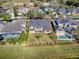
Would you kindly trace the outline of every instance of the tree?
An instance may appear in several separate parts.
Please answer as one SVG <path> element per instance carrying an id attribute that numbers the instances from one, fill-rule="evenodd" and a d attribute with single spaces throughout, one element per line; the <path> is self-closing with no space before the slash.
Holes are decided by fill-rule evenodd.
<path id="1" fill-rule="evenodd" d="M 38 0 L 36 1 L 44 2 L 44 0 Z"/>
<path id="2" fill-rule="evenodd" d="M 0 14 L 0 17 L 4 19 L 3 20 L 7 21 L 8 19 L 9 21 L 10 17 L 9 15 L 5 13 L 6 14 Z"/>
<path id="3" fill-rule="evenodd" d="M 48 37 L 51 39 L 52 39 L 53 43 L 56 44 L 56 42 L 53 36 Z"/>
<path id="4" fill-rule="evenodd" d="M 79 2 L 79 0 L 71 0 L 74 2 Z"/>
<path id="5" fill-rule="evenodd" d="M 60 2 L 62 5 L 64 1 L 62 0 L 60 0 Z"/>
<path id="6" fill-rule="evenodd" d="M 0 8 L 3 2 L 3 0 L 0 0 Z"/>
<path id="7" fill-rule="evenodd" d="M 14 9 L 14 13 L 15 17 L 18 15 L 16 9 L 16 7 L 12 8 Z"/>
<path id="8" fill-rule="evenodd" d="M 68 1 L 65 3 L 69 6 L 73 5 L 73 2 L 72 1 Z"/>
<path id="9" fill-rule="evenodd" d="M 36 13 L 36 17 L 41 18 L 43 18 L 45 16 L 45 12 L 43 10 L 39 9 L 40 10 L 42 11 L 38 11 L 37 9 Z"/>
<path id="10" fill-rule="evenodd" d="M 46 0 L 46 2 L 51 2 L 53 0 Z"/>
<path id="11" fill-rule="evenodd" d="M 79 43 L 79 25 L 75 31 L 74 31 L 73 35 L 77 43 Z"/>
<path id="12" fill-rule="evenodd" d="M 76 32 L 78 37 L 79 35 L 79 26 L 78 26 L 75 32 L 75 34 Z"/>
<path id="13" fill-rule="evenodd" d="M 66 0 L 66 5 L 71 6 L 71 5 L 77 7 L 79 6 L 79 0 L 68 0 L 67 2 Z"/>
<path id="14" fill-rule="evenodd" d="M 27 14 L 27 17 L 32 18 L 36 17 L 35 16 L 35 12 L 31 10 L 31 12 L 30 10 Z"/>
<path id="15" fill-rule="evenodd" d="M 17 41 L 17 43 L 18 41 L 20 45 L 21 44 L 25 42 L 26 41 L 27 41 L 29 33 L 23 32 L 20 34 L 20 36 Z"/>
<path id="16" fill-rule="evenodd" d="M 16 37 L 15 39 L 11 38 L 7 38 L 6 41 L 6 43 L 12 44 L 16 44 Z"/>
<path id="17" fill-rule="evenodd" d="M 5 42 L 3 41 L 0 42 L 1 45 L 5 45 Z"/>
<path id="18" fill-rule="evenodd" d="M 42 34 L 38 33 L 34 36 L 38 39 L 39 43 L 39 46 L 41 44 L 40 39 L 41 35 Z"/>
<path id="19" fill-rule="evenodd" d="M 40 34 L 36 34 L 36 36 L 35 36 L 38 40 L 38 42 L 41 36 Z"/>
<path id="20" fill-rule="evenodd" d="M 56 40 L 57 38 L 54 32 L 52 32 L 49 36 L 50 40 L 51 38 L 54 43 L 55 44 L 56 44 Z"/>

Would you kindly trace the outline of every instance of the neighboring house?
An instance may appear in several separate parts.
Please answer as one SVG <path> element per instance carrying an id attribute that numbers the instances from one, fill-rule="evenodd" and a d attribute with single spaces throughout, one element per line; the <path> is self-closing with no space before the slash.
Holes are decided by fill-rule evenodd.
<path id="1" fill-rule="evenodd" d="M 71 9 L 59 8 L 58 7 L 58 11 L 57 9 L 58 13 L 67 15 L 71 15 L 72 14 L 72 10 Z"/>
<path id="2" fill-rule="evenodd" d="M 66 31 L 65 33 L 64 29 L 60 28 L 59 30 L 59 28 L 56 30 L 56 34 L 58 38 L 58 40 L 72 40 L 74 39 L 66 35 Z"/>
<path id="3" fill-rule="evenodd" d="M 77 9 L 72 9 L 72 13 L 73 15 L 77 14 Z"/>
<path id="4" fill-rule="evenodd" d="M 45 12 L 44 10 L 40 8 L 41 9 L 39 9 L 36 11 L 42 14 L 46 13 Z"/>
<path id="5" fill-rule="evenodd" d="M 49 3 L 44 2 L 42 5 L 43 6 L 49 6 L 51 4 Z"/>
<path id="6" fill-rule="evenodd" d="M 0 8 L 0 13 L 4 13 L 4 12 L 8 10 L 1 7 Z"/>
<path id="7" fill-rule="evenodd" d="M 19 8 L 18 9 L 18 15 L 20 15 L 28 13 L 29 9 L 26 7 L 21 7 Z"/>
<path id="8" fill-rule="evenodd" d="M 79 26 L 79 21 L 75 21 L 76 25 Z"/>
<path id="9" fill-rule="evenodd" d="M 63 14 L 70 15 L 72 14 L 73 11 L 73 13 L 75 12 L 71 9 L 66 9 L 65 13 Z"/>
<path id="10" fill-rule="evenodd" d="M 65 19 L 60 20 L 62 19 L 55 19 L 54 22 L 55 25 L 61 27 L 72 27 L 76 28 L 76 24 L 77 25 L 74 20 L 73 20 L 69 18 L 63 18 Z"/>
<path id="11" fill-rule="evenodd" d="M 76 8 L 76 12 L 79 16 L 79 7 Z"/>
<path id="12" fill-rule="evenodd" d="M 56 12 L 61 13 L 59 14 L 64 14 L 65 10 L 65 8 L 56 8 Z"/>
<path id="13" fill-rule="evenodd" d="M 57 1 L 55 0 L 56 1 L 48 2 L 43 2 L 42 6 L 51 7 L 58 7 L 59 6 Z"/>
<path id="14" fill-rule="evenodd" d="M 74 21 L 68 18 L 63 19 L 62 20 L 60 19 L 54 19 L 54 22 L 53 22 L 56 33 L 59 40 L 74 40 L 73 35 L 73 31 L 75 31 L 75 30 L 79 24 L 79 22 L 78 21 Z"/>
<path id="15" fill-rule="evenodd" d="M 75 21 L 79 21 L 79 17 L 77 18 L 70 18 L 70 19 Z"/>
<path id="16" fill-rule="evenodd" d="M 0 21 L 0 35 L 5 38 L 15 38 L 19 37 L 21 33 L 25 30 L 25 22 L 22 18 L 21 20 L 14 20 L 10 22 L 4 23 L 4 21 Z"/>
<path id="17" fill-rule="evenodd" d="M 0 31 L 1 31 L 4 23 L 0 20 Z"/>
<path id="18" fill-rule="evenodd" d="M 78 14 L 79 16 L 79 7 L 75 8 L 76 9 L 67 8 L 63 8 L 57 7 L 59 8 L 55 8 L 55 12 L 61 14 L 67 15 L 71 15 L 74 14 L 72 15 Z"/>
<path id="19" fill-rule="evenodd" d="M 45 19 L 31 19 L 29 23 L 29 32 L 32 33 L 50 33 L 51 31 L 51 26 L 49 21 Z"/>

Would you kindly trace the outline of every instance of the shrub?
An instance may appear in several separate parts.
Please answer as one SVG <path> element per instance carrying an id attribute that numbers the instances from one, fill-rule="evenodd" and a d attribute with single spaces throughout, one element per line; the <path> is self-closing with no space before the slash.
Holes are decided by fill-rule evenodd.
<path id="1" fill-rule="evenodd" d="M 26 41 L 27 41 L 29 33 L 27 32 L 28 33 L 22 32 L 20 35 L 19 39 L 16 41 L 20 43 L 18 44 L 21 44 L 25 42 Z"/>
<path id="2" fill-rule="evenodd" d="M 12 39 L 14 38 L 8 38 L 7 40 L 6 38 L 6 43 L 13 44 L 15 45 L 17 41 L 17 39 L 16 38 Z"/>
<path id="3" fill-rule="evenodd" d="M 8 19 L 9 21 L 10 17 L 9 15 L 5 13 L 6 14 L 0 14 L 0 17 L 4 19 L 3 20 L 7 21 Z"/>
<path id="4" fill-rule="evenodd" d="M 5 41 L 1 41 L 0 43 L 1 45 L 5 45 Z"/>

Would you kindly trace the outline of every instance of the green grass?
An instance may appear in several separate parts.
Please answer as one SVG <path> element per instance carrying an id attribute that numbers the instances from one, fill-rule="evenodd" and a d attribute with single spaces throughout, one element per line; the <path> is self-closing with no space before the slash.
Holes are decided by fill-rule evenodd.
<path id="1" fill-rule="evenodd" d="M 79 18 L 79 15 L 72 15 L 70 16 L 67 17 L 74 18 Z"/>
<path id="2" fill-rule="evenodd" d="M 16 46 L 12 46 L 0 47 L 0 59 L 60 59 L 71 58 L 71 59 L 75 58 L 79 58 L 79 45 L 68 45 L 70 46 L 66 45 L 61 45 L 63 46 L 48 46 L 44 47 L 46 46 L 42 47 L 28 47 Z"/>
<path id="3" fill-rule="evenodd" d="M 29 36 L 29 32 L 25 32 L 27 33 L 24 32 L 22 34 L 21 32 L 20 38 L 16 41 L 19 42 L 20 44 L 26 42 L 27 42 Z"/>
<path id="4" fill-rule="evenodd" d="M 57 40 L 56 43 L 57 44 L 61 45 L 68 44 L 73 44 L 73 41 L 65 40 Z"/>

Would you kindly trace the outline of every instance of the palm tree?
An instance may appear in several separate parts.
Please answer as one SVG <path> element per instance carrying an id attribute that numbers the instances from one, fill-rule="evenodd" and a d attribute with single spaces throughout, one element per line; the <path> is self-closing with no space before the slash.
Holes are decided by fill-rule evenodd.
<path id="1" fill-rule="evenodd" d="M 55 33 L 53 32 L 52 32 L 49 37 L 53 42 L 55 46 L 56 44 L 56 40 L 57 38 Z"/>
<path id="2" fill-rule="evenodd" d="M 54 45 L 56 44 L 56 38 L 55 40 L 53 36 L 48 37 L 52 40 Z"/>
<path id="3" fill-rule="evenodd" d="M 38 34 L 35 36 L 38 40 L 39 42 L 39 40 L 41 36 L 41 35 Z"/>
<path id="4" fill-rule="evenodd" d="M 41 35 L 40 34 L 36 34 L 36 36 L 35 36 L 38 40 L 39 42 L 39 46 L 41 44 L 40 39 Z"/>
<path id="5" fill-rule="evenodd" d="M 31 10 L 27 13 L 27 17 L 31 18 L 35 18 L 35 16 L 36 16 L 34 11 L 32 10 Z"/>

